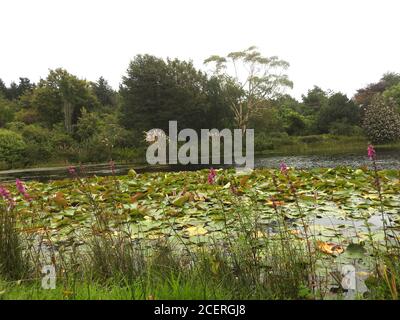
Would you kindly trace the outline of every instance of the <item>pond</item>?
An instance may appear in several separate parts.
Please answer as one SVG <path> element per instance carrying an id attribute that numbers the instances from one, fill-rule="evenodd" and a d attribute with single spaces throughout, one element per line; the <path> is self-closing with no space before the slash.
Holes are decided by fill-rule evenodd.
<path id="1" fill-rule="evenodd" d="M 303 155 L 281 156 L 255 156 L 255 168 L 278 168 L 281 161 L 284 160 L 288 166 L 300 169 L 325 168 L 334 168 L 340 166 L 346 166 L 356 168 L 371 165 L 365 153 L 349 153 L 345 154 L 321 155 Z M 13 181 L 17 178 L 27 181 L 32 180 L 45 181 L 63 179 L 69 177 L 67 166 L 61 167 L 52 167 L 9 170 L 0 171 L 0 182 L 6 182 Z M 180 171 L 192 171 L 211 167 L 211 165 L 147 165 L 140 161 L 123 164 L 116 164 L 115 175 L 125 175 L 131 168 L 135 169 L 138 173 L 145 172 Z M 392 150 L 380 151 L 377 161 L 379 169 L 400 169 L 400 149 Z M 106 176 L 112 174 L 109 165 L 105 163 L 101 164 L 89 164 L 84 166 L 84 171 L 83 176 Z M 216 168 L 229 166 L 214 165 Z"/>

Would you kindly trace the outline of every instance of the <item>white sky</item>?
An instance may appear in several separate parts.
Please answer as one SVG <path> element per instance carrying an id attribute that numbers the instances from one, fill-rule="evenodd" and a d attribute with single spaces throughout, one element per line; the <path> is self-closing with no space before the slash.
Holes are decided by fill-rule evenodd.
<path id="1" fill-rule="evenodd" d="M 137 53 L 148 53 L 163 57 L 174 57 L 193 60 L 196 67 L 206 69 L 201 62 L 212 54 L 223 54 L 256 45 L 266 56 L 275 55 L 290 62 L 291 66 L 288 73 L 295 86 L 291 94 L 298 98 L 315 84 L 325 89 L 340 91 L 352 96 L 358 88 L 377 80 L 387 71 L 400 72 L 400 0 L 291 0 L 157 0 L 0 0 L 0 76 L 7 84 L 21 76 L 27 77 L 36 82 L 40 77 L 44 78 L 50 68 L 62 67 L 82 78 L 95 80 L 102 75 L 117 89 L 130 61 Z"/>

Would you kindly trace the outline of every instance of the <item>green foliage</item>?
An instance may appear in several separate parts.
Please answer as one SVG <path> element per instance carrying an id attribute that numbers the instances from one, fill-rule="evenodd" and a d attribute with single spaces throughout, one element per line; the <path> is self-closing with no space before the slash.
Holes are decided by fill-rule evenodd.
<path id="1" fill-rule="evenodd" d="M 22 280 L 29 270 L 28 260 L 23 250 L 21 236 L 17 229 L 17 220 L 16 213 L 10 208 L 8 206 L 5 201 L 0 198 L 0 278 L 8 280 Z"/>
<path id="2" fill-rule="evenodd" d="M 223 113 L 221 104 L 222 100 L 215 96 L 220 90 L 215 82 L 209 84 L 206 75 L 194 68 L 191 62 L 181 61 L 177 59 L 164 61 L 151 55 L 138 55 L 130 64 L 120 90 L 122 98 L 122 114 L 121 122 L 127 129 L 133 129 L 141 133 L 153 128 L 168 130 L 168 121 L 177 119 L 179 127 L 198 129 L 208 127 L 208 119 L 214 116 L 214 124 L 218 120 L 217 116 Z M 215 106 L 217 114 L 212 115 Z"/>
<path id="3" fill-rule="evenodd" d="M 256 135 L 254 141 L 254 146 L 255 150 L 260 151 L 272 150 L 274 149 L 274 145 L 272 141 L 271 143 L 270 136 L 269 138 L 268 134 L 262 133 Z"/>
<path id="4" fill-rule="evenodd" d="M 7 88 L 3 80 L 0 77 L 0 99 L 1 97 L 5 98 L 7 93 Z"/>
<path id="5" fill-rule="evenodd" d="M 336 93 L 329 97 L 326 105 L 322 107 L 317 120 L 317 127 L 321 133 L 325 133 L 329 132 L 330 125 L 335 122 L 339 122 L 346 123 L 350 125 L 355 125 L 359 124 L 360 118 L 359 108 L 352 101 L 348 99 L 346 95 L 340 93 Z"/>
<path id="6" fill-rule="evenodd" d="M 232 128 L 234 123 L 234 119 L 232 111 L 229 107 L 229 103 L 232 98 L 232 96 L 237 94 L 234 87 L 228 87 L 223 85 L 218 77 L 212 77 L 205 83 L 204 93 L 206 97 L 206 102 L 204 106 L 205 109 L 204 128 L 215 128 L 219 129 L 228 128 Z"/>
<path id="7" fill-rule="evenodd" d="M 244 131 L 247 128 L 251 117 L 261 109 L 265 107 L 267 99 L 274 99 L 282 94 L 282 91 L 286 88 L 292 88 L 293 84 L 289 79 L 287 75 L 283 73 L 289 66 L 288 62 L 280 59 L 276 56 L 268 57 L 262 56 L 255 46 L 251 46 L 245 50 L 236 52 L 231 52 L 225 57 L 214 55 L 204 61 L 205 64 L 213 64 L 215 67 L 214 74 L 221 80 L 225 87 L 234 89 L 235 94 L 230 97 L 229 105 L 233 113 L 236 126 Z M 235 73 L 230 73 L 231 68 Z"/>
<path id="8" fill-rule="evenodd" d="M 385 82 L 387 88 L 392 88 L 390 87 L 396 86 L 400 84 L 400 75 L 399 73 L 391 72 L 387 72 L 382 76 L 381 81 Z"/>
<path id="9" fill-rule="evenodd" d="M 254 146 L 256 151 L 277 150 L 278 150 L 283 146 L 290 146 L 294 144 L 295 142 L 296 141 L 285 132 L 272 132 L 270 133 L 266 133 L 256 134 L 255 137 Z"/>
<path id="10" fill-rule="evenodd" d="M 46 127 L 50 128 L 54 125 L 63 121 L 62 101 L 61 97 L 56 88 L 52 88 L 48 86 L 44 83 L 38 85 L 38 88 L 34 92 L 32 99 L 32 104 L 37 113 L 40 122 L 44 124 Z M 24 116 L 21 115 L 21 120 L 24 121 Z"/>
<path id="11" fill-rule="evenodd" d="M 119 125 L 117 116 L 111 114 L 104 116 L 94 112 L 88 112 L 84 109 L 76 127 L 76 136 L 80 142 L 81 148 L 80 148 L 83 158 L 80 160 L 91 161 L 108 160 L 112 158 L 114 148 L 119 147 L 124 147 L 130 144 L 129 140 L 130 136 L 128 131 Z"/>
<path id="12" fill-rule="evenodd" d="M 363 126 L 366 133 L 368 137 L 372 142 L 377 143 L 384 143 L 389 142 L 396 141 L 400 139 L 400 115 L 395 105 L 386 102 L 381 96 L 377 96 L 371 104 L 366 109 L 363 122 Z"/>
<path id="13" fill-rule="evenodd" d="M 398 85 L 400 82 L 400 74 L 390 72 L 383 75 L 379 82 L 369 84 L 364 88 L 359 89 L 355 95 L 354 98 L 355 103 L 361 108 L 364 114 L 366 108 L 371 105 L 374 99 L 381 94 L 392 87 Z M 388 94 L 389 96 L 392 94 Z"/>
<path id="14" fill-rule="evenodd" d="M 331 123 L 329 127 L 329 133 L 333 135 L 344 136 L 351 136 L 356 135 L 360 136 L 363 135 L 363 131 L 361 127 L 347 123 L 346 121 L 336 121 L 332 123 Z"/>
<path id="15" fill-rule="evenodd" d="M 15 114 L 15 120 L 18 122 L 22 122 L 26 124 L 39 124 L 40 122 L 40 117 L 38 114 L 37 110 L 30 108 L 24 108 L 20 110 Z"/>
<path id="16" fill-rule="evenodd" d="M 267 134 L 284 131 L 283 121 L 280 116 L 280 112 L 279 108 L 275 107 L 268 107 L 261 110 L 256 114 L 252 116 L 249 123 L 249 127 L 254 129 L 256 134 Z"/>
<path id="17" fill-rule="evenodd" d="M 299 141 L 303 143 L 308 143 L 306 144 L 314 143 L 323 142 L 324 138 L 324 136 L 320 135 L 311 135 L 307 136 L 299 137 Z"/>
<path id="18" fill-rule="evenodd" d="M 329 94 L 317 86 L 314 86 L 314 88 L 310 90 L 308 90 L 307 95 L 302 95 L 302 99 L 304 107 L 303 108 L 302 113 L 306 115 L 313 114 L 314 114 L 318 112 L 327 104 L 329 96 Z"/>
<path id="19" fill-rule="evenodd" d="M 49 74 L 45 80 L 41 80 L 31 102 L 38 112 L 41 120 L 46 126 L 51 127 L 63 120 L 65 129 L 68 133 L 72 133 L 74 123 L 75 125 L 81 113 L 82 108 L 86 108 L 93 111 L 99 104 L 97 98 L 93 93 L 88 82 L 84 80 L 80 80 L 76 76 L 69 74 L 65 69 L 58 69 L 54 70 L 50 70 Z"/>
<path id="20" fill-rule="evenodd" d="M 326 148 L 332 139 L 340 139 L 345 144 L 344 136 L 356 138 L 364 133 L 359 126 L 364 122 L 365 112 L 377 95 L 382 94 L 385 104 L 391 104 L 400 111 L 400 74 L 386 73 L 379 81 L 359 90 L 351 101 L 343 94 L 323 90 L 315 85 L 299 101 L 284 92 L 285 88 L 293 86 L 291 82 L 282 72 L 290 66 L 287 62 L 276 57 L 265 57 L 253 46 L 244 51 L 232 52 L 225 57 L 212 56 L 204 62 L 214 64 L 215 72 L 209 75 L 195 68 L 191 62 L 174 59 L 163 59 L 148 55 L 138 55 L 131 62 L 118 92 L 113 89 L 102 76 L 95 83 L 82 80 L 63 69 L 50 70 L 47 76 L 36 85 L 23 77 L 7 86 L 0 80 L 0 126 L 22 135 L 26 146 L 26 164 L 42 164 L 46 162 L 105 161 L 111 159 L 128 161 L 145 153 L 144 131 L 154 128 L 168 129 L 168 121 L 177 119 L 180 129 L 191 128 L 198 130 L 202 128 L 253 128 L 255 132 L 255 151 L 290 149 L 298 142 L 301 149 L 306 148 L 310 152 L 319 143 Z M 329 139 L 321 138 L 321 142 L 301 142 L 302 136 L 313 136 L 318 134 L 330 135 Z M 392 141 L 396 135 L 382 132 L 387 138 L 373 138 L 377 141 Z M 2 159 L 1 168 L 23 164 L 15 162 Z M 396 124 L 396 116 L 389 110 L 390 117 Z M 371 129 L 375 124 L 367 124 Z"/>
<path id="21" fill-rule="evenodd" d="M 82 110 L 82 114 L 78 121 L 76 128 L 76 134 L 78 138 L 78 139 L 82 141 L 87 140 L 94 136 L 99 130 L 100 124 L 103 124 L 99 115 L 93 112 L 88 112 L 85 108 Z"/>
<path id="22" fill-rule="evenodd" d="M 16 163 L 24 162 L 25 158 L 26 147 L 27 147 L 21 135 L 12 131 L 4 129 L 0 129 L 0 162 L 4 162 L 12 165 Z"/>
<path id="23" fill-rule="evenodd" d="M 284 127 L 286 132 L 290 135 L 303 135 L 307 126 L 305 117 L 298 113 L 294 111 L 290 110 L 285 110 L 282 115 L 282 118 L 284 122 Z"/>
<path id="24" fill-rule="evenodd" d="M 4 127 L 7 123 L 13 121 L 15 114 L 16 109 L 14 103 L 8 100 L 7 100 L 0 95 L 0 127 Z"/>
<path id="25" fill-rule="evenodd" d="M 26 125 L 24 122 L 14 121 L 8 123 L 5 128 L 9 130 L 13 131 L 19 134 Z"/>
<path id="26" fill-rule="evenodd" d="M 45 160 L 49 160 L 52 156 L 53 151 L 53 147 L 51 141 L 51 136 L 50 131 L 46 128 L 41 127 L 37 125 L 27 125 L 22 129 L 21 133 L 27 146 L 26 151 L 27 156 L 30 163 L 33 163 Z"/>
<path id="27" fill-rule="evenodd" d="M 19 99 L 21 96 L 27 93 L 32 91 L 34 89 L 35 85 L 31 83 L 29 79 L 27 78 L 20 77 L 19 79 L 19 83 L 11 82 L 10 87 L 6 87 L 4 83 L 0 78 L 0 96 L 2 96 L 10 101 Z"/>
<path id="28" fill-rule="evenodd" d="M 383 92 L 383 96 L 387 103 L 391 103 L 396 106 L 398 111 L 400 112 L 400 84 L 398 84 L 391 87 Z"/>
<path id="29" fill-rule="evenodd" d="M 92 84 L 93 90 L 93 91 L 99 102 L 101 106 L 108 108 L 115 108 L 117 103 L 117 97 L 116 93 L 108 83 L 103 77 L 100 77 L 97 82 L 96 82 Z"/>

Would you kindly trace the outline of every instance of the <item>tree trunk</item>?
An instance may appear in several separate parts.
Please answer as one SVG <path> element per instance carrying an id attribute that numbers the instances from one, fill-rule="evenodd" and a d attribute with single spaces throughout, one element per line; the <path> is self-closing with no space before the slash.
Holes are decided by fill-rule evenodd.
<path id="1" fill-rule="evenodd" d="M 71 103 L 65 100 L 64 101 L 64 121 L 65 129 L 68 133 L 72 133 L 72 119 L 73 107 Z"/>

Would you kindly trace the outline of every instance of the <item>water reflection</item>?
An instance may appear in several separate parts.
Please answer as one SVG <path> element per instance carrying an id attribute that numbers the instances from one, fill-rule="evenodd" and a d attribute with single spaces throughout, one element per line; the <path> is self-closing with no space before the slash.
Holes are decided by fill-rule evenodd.
<path id="1" fill-rule="evenodd" d="M 261 156 L 255 157 L 255 168 L 278 168 L 281 161 L 284 160 L 288 166 L 300 169 L 325 168 L 333 168 L 339 166 L 346 166 L 356 168 L 370 164 L 366 154 L 342 154 L 338 155 L 275 156 L 271 157 Z M 68 178 L 67 166 L 66 167 L 40 168 L 0 171 L 0 181 L 6 182 L 15 180 L 15 178 L 19 178 L 23 180 L 33 180 L 44 181 Z M 151 166 L 143 163 L 143 161 L 138 161 L 127 164 L 120 164 L 116 166 L 116 175 L 125 175 L 133 167 L 139 173 L 145 172 L 176 171 L 192 171 L 211 167 L 211 165 L 165 165 Z M 388 151 L 381 151 L 377 161 L 379 169 L 400 169 L 400 150 L 392 150 Z M 108 164 L 98 164 L 94 165 L 85 165 L 85 175 L 90 176 L 94 175 L 105 176 L 112 174 Z M 229 166 L 214 165 L 216 168 Z"/>

